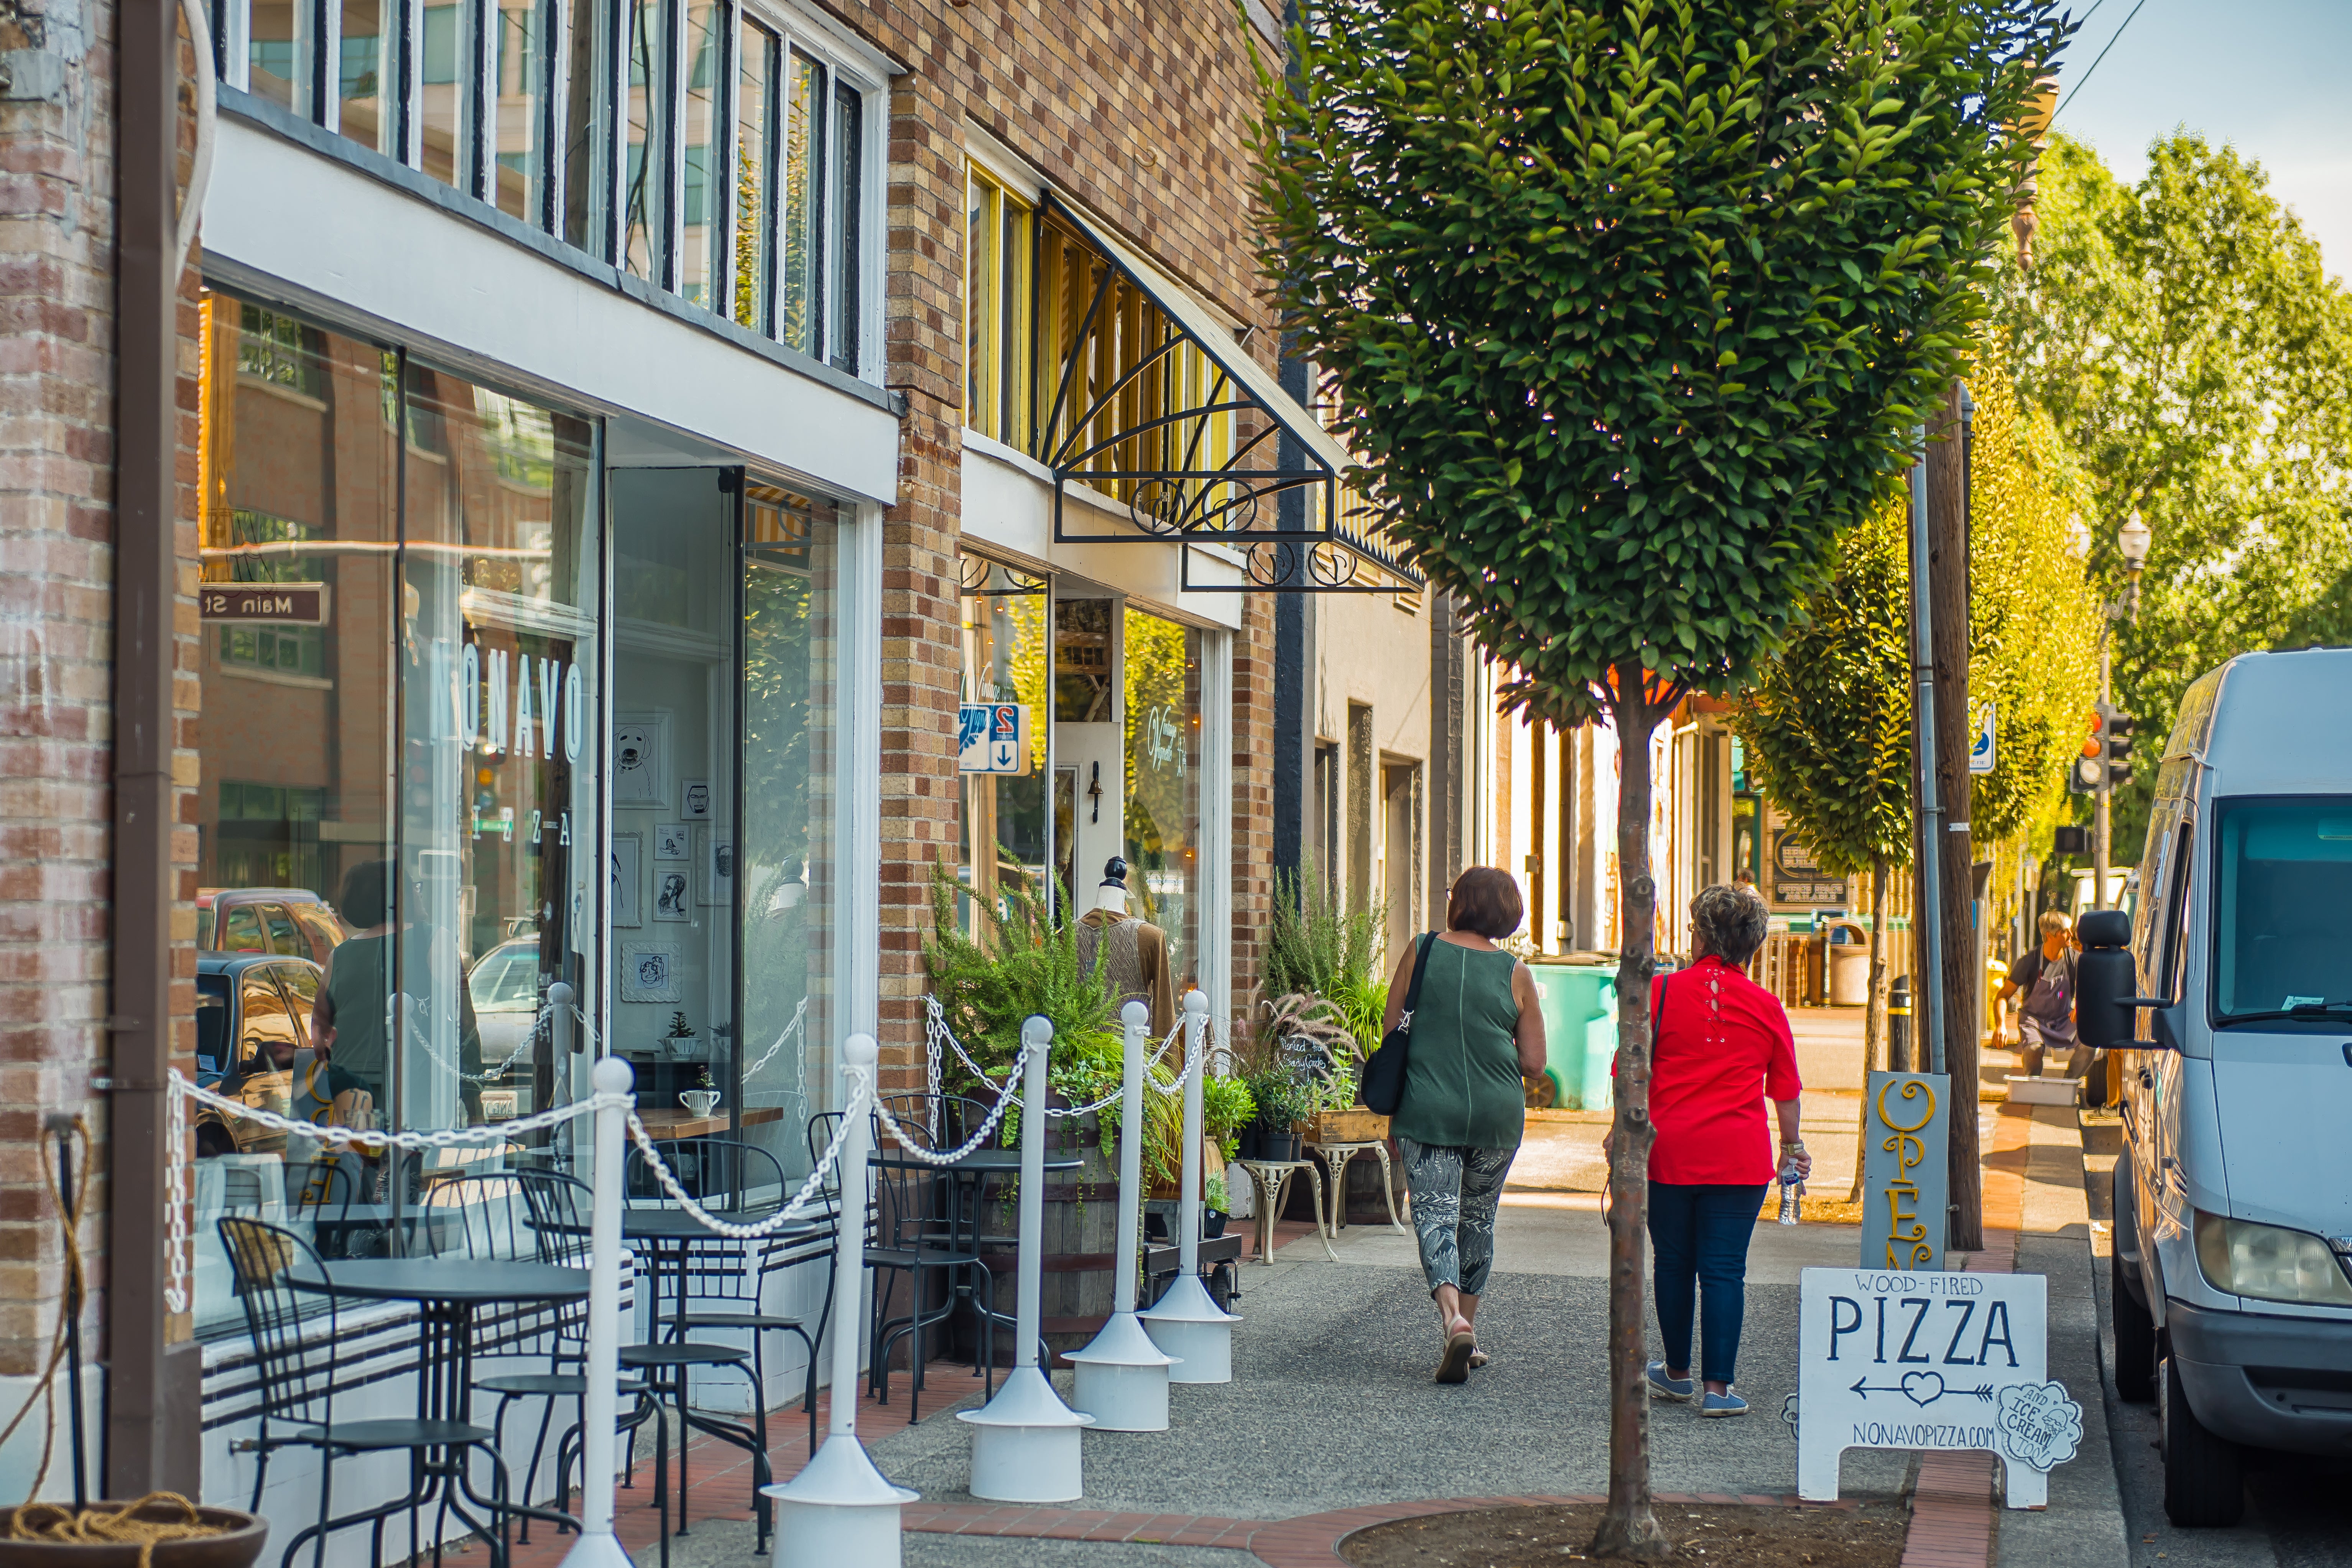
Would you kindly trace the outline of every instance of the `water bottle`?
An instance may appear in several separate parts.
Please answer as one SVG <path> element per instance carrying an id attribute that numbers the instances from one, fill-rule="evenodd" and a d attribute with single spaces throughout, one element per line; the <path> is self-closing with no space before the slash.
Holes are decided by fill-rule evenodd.
<path id="1" fill-rule="evenodd" d="M 1792 1145 L 1783 1144 L 1781 1163 L 1778 1175 L 1781 1194 L 1777 1222 L 1784 1226 L 1796 1226 L 1801 1220 L 1801 1201 L 1804 1189 L 1801 1176 L 1798 1158 L 1803 1152 L 1803 1145 L 1800 1142 Z"/>

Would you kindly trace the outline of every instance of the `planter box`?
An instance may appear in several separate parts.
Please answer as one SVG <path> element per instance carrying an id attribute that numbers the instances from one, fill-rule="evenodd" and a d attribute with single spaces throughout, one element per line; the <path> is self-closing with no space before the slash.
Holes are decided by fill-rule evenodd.
<path id="1" fill-rule="evenodd" d="M 1364 1142 L 1383 1140 L 1389 1136 L 1390 1119 L 1360 1106 L 1344 1110 L 1321 1112 L 1314 1121 L 1296 1123 L 1296 1129 L 1306 1141 L 1318 1142 Z"/>

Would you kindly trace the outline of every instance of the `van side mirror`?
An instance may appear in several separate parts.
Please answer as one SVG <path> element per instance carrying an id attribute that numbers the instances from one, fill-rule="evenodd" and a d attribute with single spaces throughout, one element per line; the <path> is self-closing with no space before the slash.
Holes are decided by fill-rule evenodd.
<path id="1" fill-rule="evenodd" d="M 2127 949 L 2130 921 L 2121 911 L 2101 910 L 2085 913 L 2076 928 L 2084 948 L 2077 962 L 2076 1023 L 2079 1040 L 2095 1048 L 2148 1048 L 2151 1043 L 2136 1039 L 2136 1009 L 2166 1005 L 2160 999 L 2138 996 L 2136 962 Z"/>

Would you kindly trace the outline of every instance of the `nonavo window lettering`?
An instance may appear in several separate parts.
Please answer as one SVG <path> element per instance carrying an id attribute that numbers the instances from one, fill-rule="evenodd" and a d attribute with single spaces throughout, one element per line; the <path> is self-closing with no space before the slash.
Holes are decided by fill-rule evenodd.
<path id="1" fill-rule="evenodd" d="M 452 690 L 454 732 L 467 750 L 480 755 L 556 758 L 575 763 L 581 761 L 590 721 L 584 680 L 579 664 L 484 645 L 478 636 L 469 636 L 458 652 Z M 446 645 L 436 642 L 436 659 L 446 662 Z"/>

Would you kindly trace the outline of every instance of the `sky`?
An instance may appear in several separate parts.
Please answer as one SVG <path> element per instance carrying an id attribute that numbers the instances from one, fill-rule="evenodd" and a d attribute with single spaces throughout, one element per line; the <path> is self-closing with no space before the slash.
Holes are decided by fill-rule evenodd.
<path id="1" fill-rule="evenodd" d="M 2084 21 L 2062 62 L 2057 129 L 2095 147 L 2118 177 L 2129 184 L 2145 174 L 2147 144 L 2182 126 L 2234 147 L 2265 169 L 2272 192 L 2294 211 L 2322 248 L 2325 267 L 2340 280 L 2352 276 L 2352 0 L 2072 0 L 2073 14 Z"/>

